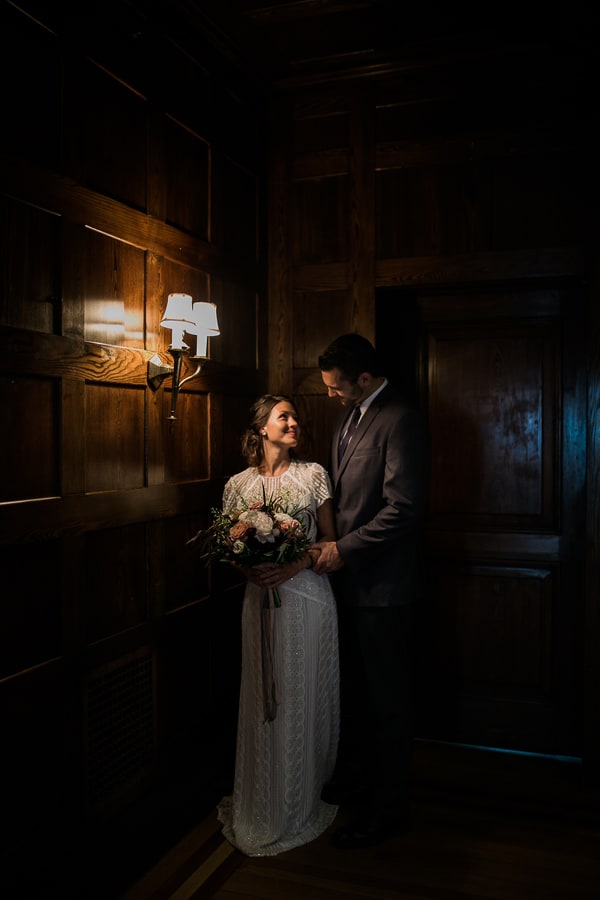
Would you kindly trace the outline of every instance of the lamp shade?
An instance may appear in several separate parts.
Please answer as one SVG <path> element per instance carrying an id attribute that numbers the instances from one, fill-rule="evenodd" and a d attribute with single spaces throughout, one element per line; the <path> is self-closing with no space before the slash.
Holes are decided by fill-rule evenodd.
<path id="1" fill-rule="evenodd" d="M 201 331 L 211 334 L 216 335 L 220 334 L 217 318 L 217 309 L 215 304 L 211 302 L 194 302 L 192 308 L 193 317 L 197 330 L 192 329 L 192 333 L 197 333 Z"/>
<path id="2" fill-rule="evenodd" d="M 191 295 L 183 293 L 179 294 L 168 294 L 167 304 L 164 316 L 160 323 L 161 326 L 172 330 L 172 338 L 171 345 L 180 349 L 187 347 L 183 342 L 183 336 L 184 330 L 192 333 L 195 326 L 195 321 L 193 315 L 193 304 Z"/>
<path id="3" fill-rule="evenodd" d="M 193 304 L 192 316 L 193 314 L 194 324 L 186 329 L 190 333 L 195 334 L 197 338 L 196 357 L 207 357 L 207 344 L 209 336 L 215 336 L 220 334 L 217 318 L 217 312 L 216 305 L 211 302 L 197 302 Z"/>

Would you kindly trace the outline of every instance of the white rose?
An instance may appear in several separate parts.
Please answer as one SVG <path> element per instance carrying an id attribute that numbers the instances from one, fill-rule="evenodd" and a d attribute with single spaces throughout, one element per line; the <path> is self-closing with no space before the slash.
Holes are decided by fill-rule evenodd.
<path id="1" fill-rule="evenodd" d="M 244 522 L 256 529 L 256 537 L 262 544 L 267 542 L 274 543 L 275 537 L 272 518 L 267 514 L 258 510 L 247 510 L 240 515 L 239 520 Z"/>

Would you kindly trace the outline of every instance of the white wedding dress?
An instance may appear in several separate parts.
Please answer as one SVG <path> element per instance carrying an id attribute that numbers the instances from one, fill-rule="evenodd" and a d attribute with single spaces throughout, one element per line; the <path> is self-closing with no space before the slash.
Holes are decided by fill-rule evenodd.
<path id="1" fill-rule="evenodd" d="M 277 588 L 282 606 L 268 610 L 267 619 L 272 625 L 273 669 L 278 701 L 274 721 L 265 721 L 261 648 L 265 591 L 248 583 L 242 611 L 242 662 L 233 796 L 224 797 L 217 808 L 224 836 L 247 856 L 272 856 L 316 839 L 334 820 L 338 807 L 321 801 L 321 789 L 333 774 L 339 735 L 339 677 L 337 612 L 329 579 L 307 568 Z M 245 470 L 226 482 L 222 506 L 226 513 L 238 508 L 240 496 L 247 502 L 263 501 L 263 486 L 267 497 L 277 495 L 296 508 L 308 507 L 305 525 L 310 540 L 316 540 L 316 509 L 332 493 L 327 471 L 317 463 L 294 461 L 280 478 L 263 478 L 254 467 Z"/>

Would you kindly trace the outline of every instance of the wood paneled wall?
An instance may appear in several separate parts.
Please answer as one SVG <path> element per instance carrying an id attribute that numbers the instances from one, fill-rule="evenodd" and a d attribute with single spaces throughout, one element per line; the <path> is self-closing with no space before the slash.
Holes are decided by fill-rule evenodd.
<path id="1" fill-rule="evenodd" d="M 537 43 L 488 54 L 484 49 L 318 82 L 277 85 L 268 102 L 208 45 L 190 55 L 148 15 L 119 0 L 84 12 L 24 1 L 2 4 L 0 26 L 4 137 L 0 162 L 0 422 L 0 556 L 5 574 L 0 602 L 0 706 L 3 717 L 3 812 L 10 839 L 34 819 L 42 830 L 65 807 L 73 824 L 113 813 L 167 772 L 201 780 L 200 801 L 210 803 L 233 753 L 237 695 L 240 585 L 230 573 L 201 569 L 184 545 L 220 499 L 224 478 L 240 467 L 239 440 L 250 401 L 265 388 L 295 394 L 307 428 L 306 454 L 326 463 L 331 429 L 339 408 L 325 397 L 316 358 L 328 342 L 341 332 L 358 330 L 384 349 L 394 376 L 406 378 L 451 452 L 437 471 L 429 543 L 434 584 L 423 632 L 432 669 L 424 679 L 423 734 L 436 739 L 518 740 L 527 750 L 569 749 L 596 772 L 600 767 L 598 488 L 600 389 L 593 63 L 574 48 Z M 179 396 L 177 422 L 168 423 L 169 385 L 153 392 L 147 382 L 147 360 L 157 352 L 168 363 L 168 335 L 158 326 L 169 292 L 216 301 L 222 334 L 210 342 L 210 361 Z M 503 386 L 523 377 L 522 406 L 506 405 L 490 432 L 480 432 L 484 474 L 504 476 L 487 493 L 469 483 L 469 453 L 461 454 L 454 418 L 442 416 L 480 380 L 476 423 L 487 425 L 486 404 L 504 402 Z M 522 465 L 514 482 L 502 470 L 492 449 L 507 421 L 506 466 Z M 541 446 L 521 429 L 536 402 L 545 416 Z M 474 334 L 499 343 L 500 353 L 463 355 Z M 459 621 L 461 642 L 437 643 Z M 534 697 L 533 728 L 524 728 L 529 690 Z M 452 704 L 436 689 L 451 672 Z M 512 680 L 506 648 L 518 653 Z M 495 735 L 501 705 L 510 710 Z"/>
<path id="2" fill-rule="evenodd" d="M 413 342 L 411 388 L 428 414 L 434 442 L 434 465 L 428 537 L 429 595 L 422 609 L 420 735 L 425 738 L 577 759 L 591 778 L 600 760 L 600 718 L 583 696 L 597 696 L 598 666 L 591 651 L 590 628 L 598 639 L 598 578 L 590 572 L 598 562 L 595 489 L 599 445 L 591 417 L 600 397 L 595 348 L 598 340 L 594 218 L 598 203 L 590 144 L 594 62 L 571 46 L 551 47 L 540 44 L 493 54 L 473 46 L 473 57 L 399 68 L 368 78 L 282 88 L 273 117 L 270 192 L 270 384 L 295 393 L 311 430 L 311 454 L 326 464 L 332 423 L 340 408 L 324 394 L 316 359 L 333 336 L 358 330 L 384 349 L 391 378 L 406 377 L 407 334 Z"/>
<path id="3" fill-rule="evenodd" d="M 95 5 L 80 16 L 66 4 L 2 3 L 0 17 L 4 137 L 0 162 L 0 382 L 3 394 L 0 457 L 0 556 L 5 574 L 0 605 L 0 702 L 3 738 L 3 819 L 14 839 L 33 824 L 43 830 L 62 808 L 71 826 L 114 812 L 150 785 L 190 761 L 191 777 L 204 784 L 204 802 L 212 802 L 216 769 L 233 751 L 238 672 L 239 582 L 220 572 L 211 577 L 185 545 L 220 500 L 225 477 L 240 468 L 239 440 L 248 407 L 261 386 L 259 328 L 264 287 L 264 157 L 261 102 L 209 47 L 198 47 L 202 68 L 159 25 L 126 3 Z M 221 334 L 213 339 L 200 378 L 184 386 L 178 398 L 176 422 L 169 422 L 170 380 L 154 392 L 147 382 L 147 362 L 156 352 L 167 365 L 170 334 L 158 325 L 171 291 L 216 302 Z"/>

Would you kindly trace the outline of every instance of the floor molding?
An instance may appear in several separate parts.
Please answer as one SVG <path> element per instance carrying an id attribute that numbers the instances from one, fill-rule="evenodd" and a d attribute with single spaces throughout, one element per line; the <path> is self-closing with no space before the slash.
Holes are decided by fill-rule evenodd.
<path id="1" fill-rule="evenodd" d="M 122 895 L 121 900 L 148 900 L 148 898 L 161 898 L 161 900 L 188 900 L 201 896 L 200 889 L 216 881 L 222 868 L 227 876 L 235 868 L 236 858 L 242 856 L 221 834 L 221 826 L 215 814 L 211 814 L 187 835 L 138 881 Z"/>

